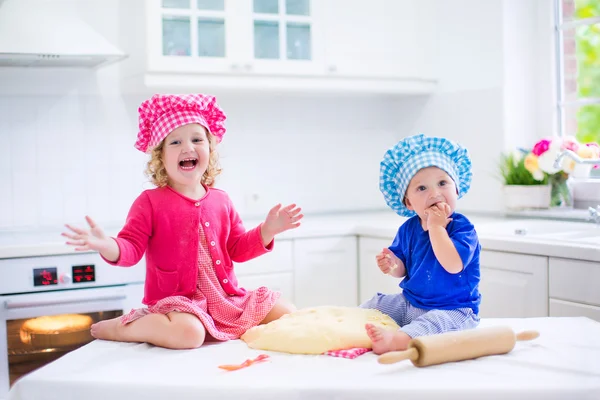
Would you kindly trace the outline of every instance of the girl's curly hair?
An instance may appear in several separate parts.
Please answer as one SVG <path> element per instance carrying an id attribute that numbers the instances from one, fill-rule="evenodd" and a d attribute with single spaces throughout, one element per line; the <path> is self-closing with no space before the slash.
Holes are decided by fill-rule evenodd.
<path id="1" fill-rule="evenodd" d="M 168 181 L 168 177 L 166 169 L 163 162 L 162 155 L 165 140 L 163 140 L 160 144 L 153 148 L 150 160 L 148 161 L 145 173 L 150 179 L 153 184 L 159 187 L 163 187 L 167 185 Z M 205 185 L 209 187 L 214 185 L 216 177 L 222 172 L 218 160 L 218 153 L 216 149 L 217 142 L 214 136 L 207 131 L 207 137 L 209 141 L 209 161 L 207 169 L 203 175 L 201 181 Z"/>

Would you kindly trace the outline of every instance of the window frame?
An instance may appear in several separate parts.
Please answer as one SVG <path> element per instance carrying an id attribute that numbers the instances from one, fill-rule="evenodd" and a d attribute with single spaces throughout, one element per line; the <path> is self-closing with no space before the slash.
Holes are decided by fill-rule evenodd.
<path id="1" fill-rule="evenodd" d="M 600 97 L 576 98 L 572 100 L 567 100 L 565 94 L 566 79 L 565 75 L 565 61 L 568 55 L 565 52 L 564 46 L 565 40 L 563 34 L 565 30 L 575 28 L 579 26 L 586 26 L 600 23 L 600 16 L 588 18 L 564 20 L 563 11 L 564 7 L 570 3 L 575 7 L 574 0 L 554 0 L 554 32 L 556 79 L 556 122 L 555 120 L 557 134 L 562 137 L 571 133 L 575 137 L 578 131 L 570 132 L 567 123 L 577 123 L 577 121 L 567 121 L 567 112 L 571 107 L 576 110 L 585 105 L 596 104 L 600 105 Z M 589 179 L 593 180 L 600 185 L 600 168 L 593 169 Z M 576 74 L 574 78 L 576 85 L 577 81 Z M 571 40 L 576 41 L 575 36 Z M 577 92 L 577 86 L 574 91 Z"/>
<path id="2" fill-rule="evenodd" d="M 600 23 L 600 16 L 596 17 L 575 20 L 577 19 L 564 21 L 563 16 L 563 9 L 565 2 L 574 0 L 554 0 L 554 14 L 555 48 L 556 54 L 555 58 L 556 68 L 557 88 L 556 92 L 557 100 L 557 131 L 559 136 L 563 136 L 568 133 L 565 125 L 565 109 L 572 107 L 578 108 L 590 104 L 600 104 L 600 97 L 590 97 L 582 99 L 568 100 L 565 99 L 565 77 L 564 64 L 565 56 L 563 34 L 564 30 L 581 26 L 591 25 Z"/>

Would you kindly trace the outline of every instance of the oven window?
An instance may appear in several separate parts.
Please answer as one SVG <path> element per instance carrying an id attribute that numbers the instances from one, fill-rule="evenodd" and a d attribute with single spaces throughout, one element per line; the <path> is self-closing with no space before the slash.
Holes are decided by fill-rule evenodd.
<path id="1" fill-rule="evenodd" d="M 109 311 L 79 314 L 68 314 L 44 316 L 33 318 L 6 321 L 10 384 L 12 386 L 17 379 L 77 348 L 89 343 L 93 338 L 90 333 L 90 326 L 96 322 L 117 317 L 123 314 L 122 310 Z"/>

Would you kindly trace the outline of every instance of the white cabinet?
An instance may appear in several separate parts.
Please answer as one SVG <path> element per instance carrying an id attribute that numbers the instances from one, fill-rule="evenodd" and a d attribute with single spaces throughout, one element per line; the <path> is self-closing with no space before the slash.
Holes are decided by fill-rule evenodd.
<path id="1" fill-rule="evenodd" d="M 247 290 L 254 290 L 262 286 L 264 286 L 274 291 L 278 291 L 282 293 L 282 297 L 289 302 L 294 303 L 293 273 L 289 272 L 290 273 L 277 273 L 262 275 L 246 275 L 238 276 L 238 281 L 239 285 Z"/>
<path id="2" fill-rule="evenodd" d="M 292 2 L 280 0 L 210 0 L 175 1 L 169 0 L 144 0 L 147 43 L 147 69 L 156 72 L 254 74 L 310 74 L 322 71 L 323 48 L 319 26 L 322 2 L 306 0 Z M 293 3 L 301 7 L 292 7 Z"/>
<path id="3" fill-rule="evenodd" d="M 600 321 L 600 263 L 585 261 L 551 257 L 549 263 L 549 286 L 550 308 L 550 316 L 585 316 Z"/>
<path id="4" fill-rule="evenodd" d="M 548 316 L 548 257 L 528 255 L 483 250 L 481 254 L 481 273 L 480 292 L 482 296 L 482 301 L 480 309 L 480 316 L 485 318 L 520 317 L 543 317 Z"/>
<path id="5" fill-rule="evenodd" d="M 266 274 L 280 272 L 292 272 L 294 268 L 293 265 L 293 241 L 284 239 L 275 239 L 274 247 L 272 251 L 250 260 L 242 263 L 234 263 L 234 265 L 236 276 L 249 275 Z"/>
<path id="6" fill-rule="evenodd" d="M 281 291 L 284 298 L 290 302 L 294 302 L 293 277 L 293 244 L 292 240 L 284 240 L 276 239 L 274 247 L 272 251 L 253 259 L 243 263 L 234 263 L 235 272 L 238 279 L 238 285 L 248 290 L 253 290 L 261 286 L 265 286 L 272 290 Z"/>
<path id="7" fill-rule="evenodd" d="M 399 284 L 401 279 L 386 275 L 381 272 L 378 267 L 375 260 L 376 255 L 380 253 L 383 248 L 387 248 L 392 242 L 388 239 L 384 239 L 363 237 L 359 237 L 358 245 L 359 253 L 358 264 L 359 262 L 359 302 L 362 303 L 374 296 L 377 292 L 388 294 L 400 292 Z"/>
<path id="8" fill-rule="evenodd" d="M 352 306 L 358 306 L 357 291 L 357 240 L 356 236 L 346 236 L 344 237 L 334 237 L 299 239 L 294 239 L 294 290 L 296 307 L 300 308 L 323 305 Z"/>
<path id="9" fill-rule="evenodd" d="M 427 58 L 431 56 L 433 41 L 433 4 L 427 1 L 401 0 L 372 0 L 368 2 L 355 0 L 327 0 L 326 18 L 329 23 L 326 26 L 326 61 L 330 74 L 339 77 L 375 77 L 389 80 L 391 85 L 397 79 L 415 78 L 422 81 L 433 80 L 432 62 Z"/>
<path id="10" fill-rule="evenodd" d="M 431 93 L 435 87 L 431 59 L 435 24 L 430 9 L 432 1 L 394 0 L 373 0 L 369 2 L 354 0 L 127 0 L 119 3 L 121 8 L 120 45 L 130 57 L 120 63 L 124 80 L 123 91 L 157 90 L 162 89 L 186 91 L 229 89 L 293 90 L 298 91 L 420 94 Z"/>
<path id="11" fill-rule="evenodd" d="M 600 307 L 591 305 L 566 301 L 550 298 L 549 305 L 549 317 L 586 317 L 600 322 Z"/>

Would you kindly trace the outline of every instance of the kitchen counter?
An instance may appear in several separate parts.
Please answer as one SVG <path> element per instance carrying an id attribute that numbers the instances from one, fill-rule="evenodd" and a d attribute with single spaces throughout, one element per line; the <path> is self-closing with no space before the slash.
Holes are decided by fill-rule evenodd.
<path id="1" fill-rule="evenodd" d="M 510 326 L 514 331 L 537 330 L 541 336 L 530 342 L 518 342 L 511 353 L 421 368 L 415 367 L 407 360 L 391 365 L 378 364 L 375 355 L 369 352 L 353 360 L 322 355 L 299 355 L 253 350 L 240 340 L 208 344 L 193 350 L 170 350 L 145 344 L 113 342 L 96 340 L 31 373 L 17 381 L 9 393 L 8 400 L 73 399 L 103 400 L 112 398 L 149 399 L 229 399 L 264 400 L 285 398 L 323 400 L 328 399 L 377 400 L 498 399 L 527 400 L 536 399 L 557 400 L 564 399 L 597 400 L 600 395 L 600 323 L 584 318 L 513 318 L 487 319 L 483 318 L 480 326 Z M 270 360 L 236 372 L 224 372 L 217 365 L 238 363 L 262 353 L 270 355 Z"/>
<path id="2" fill-rule="evenodd" d="M 501 216 L 491 216 L 472 214 L 466 214 L 476 227 L 483 248 L 488 250 L 505 251 L 528 254 L 569 258 L 600 262 L 600 225 L 598 229 L 599 240 L 596 242 L 588 240 L 560 240 L 528 234 L 515 235 L 515 231 L 524 232 L 532 228 L 532 221 L 540 220 L 506 218 Z M 295 239 L 352 235 L 358 235 L 392 240 L 398 228 L 406 219 L 390 211 L 379 212 L 347 213 L 334 215 L 306 215 L 300 228 L 285 232 L 277 237 L 279 239 Z M 73 248 L 64 244 L 64 238 L 60 234 L 64 229 L 60 228 L 37 231 L 0 232 L 0 259 L 66 254 L 74 253 Z M 544 221 L 542 225 L 538 222 L 534 228 L 558 232 L 565 230 L 590 229 L 591 224 L 584 222 Z M 262 221 L 249 219 L 243 222 L 248 230 Z M 119 227 L 104 229 L 107 234 L 116 235 Z"/>

